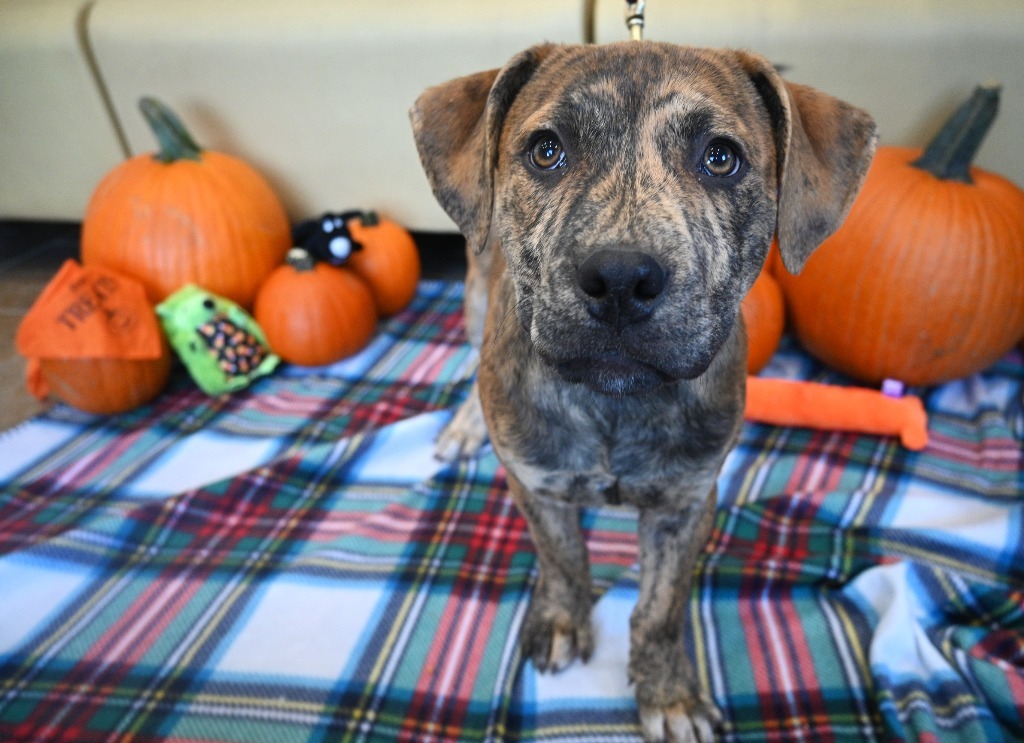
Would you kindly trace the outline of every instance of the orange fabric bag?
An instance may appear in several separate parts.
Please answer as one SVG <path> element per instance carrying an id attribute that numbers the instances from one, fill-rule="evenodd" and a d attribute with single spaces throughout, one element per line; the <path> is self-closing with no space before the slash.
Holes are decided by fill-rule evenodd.
<path id="1" fill-rule="evenodd" d="M 99 267 L 84 267 L 69 258 L 42 292 L 19 326 L 16 338 L 17 351 L 28 360 L 27 384 L 30 392 L 41 400 L 49 395 L 49 387 L 40 372 L 40 359 L 103 359 L 156 360 L 165 352 L 160 325 L 141 284 L 135 280 Z"/>

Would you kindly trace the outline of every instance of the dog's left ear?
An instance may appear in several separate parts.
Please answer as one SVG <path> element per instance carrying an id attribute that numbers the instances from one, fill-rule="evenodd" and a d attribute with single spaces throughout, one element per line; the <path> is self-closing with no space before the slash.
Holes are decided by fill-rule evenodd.
<path id="1" fill-rule="evenodd" d="M 842 224 L 863 182 L 877 145 L 877 133 L 874 121 L 865 111 L 809 87 L 784 81 L 771 64 L 759 56 L 740 52 L 740 60 L 768 108 L 775 129 L 778 179 L 777 235 L 783 263 L 791 274 L 799 273 L 811 253 Z"/>
<path id="2" fill-rule="evenodd" d="M 464 235 L 471 250 L 482 252 L 488 240 L 493 206 L 493 179 L 498 157 L 498 144 L 505 117 L 517 94 L 554 46 L 540 45 L 520 53 L 502 68 L 456 79 L 428 89 L 420 95 L 410 112 L 417 149 L 435 197 Z"/>

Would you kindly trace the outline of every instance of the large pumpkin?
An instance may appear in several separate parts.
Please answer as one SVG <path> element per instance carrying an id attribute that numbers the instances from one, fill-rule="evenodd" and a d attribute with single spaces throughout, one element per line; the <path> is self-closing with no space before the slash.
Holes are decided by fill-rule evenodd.
<path id="1" fill-rule="evenodd" d="M 950 120 L 926 151 L 894 147 L 880 147 L 861 192 L 843 226 L 812 255 L 799 277 L 777 270 L 792 325 L 802 344 L 814 355 L 835 368 L 869 383 L 891 378 L 917 385 L 940 383 L 974 373 L 994 362 L 1024 336 L 1024 191 L 1006 179 L 972 166 L 971 160 L 994 117 L 998 104 L 999 88 L 979 87 L 972 98 Z"/>
<path id="2" fill-rule="evenodd" d="M 172 111 L 153 99 L 144 98 L 139 105 L 160 144 L 158 153 L 135 156 L 115 168 L 100 182 L 90 201 L 84 218 L 81 247 L 83 264 L 103 266 L 134 277 L 144 284 L 151 302 L 157 303 L 190 282 L 250 309 L 263 279 L 283 260 L 291 243 L 289 221 L 279 200 L 264 178 L 240 158 L 199 148 Z"/>
<path id="3" fill-rule="evenodd" d="M 347 268 L 314 261 L 304 249 L 296 248 L 289 252 L 286 264 L 274 270 L 261 288 L 256 300 L 254 314 L 273 351 L 288 362 L 306 366 L 318 366 L 333 363 L 362 349 L 373 335 L 377 320 L 377 312 L 371 290 L 361 278 Z"/>

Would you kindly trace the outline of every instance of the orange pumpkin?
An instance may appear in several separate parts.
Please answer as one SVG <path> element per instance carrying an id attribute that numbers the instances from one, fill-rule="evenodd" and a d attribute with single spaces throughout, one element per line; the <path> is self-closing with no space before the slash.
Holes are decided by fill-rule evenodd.
<path id="1" fill-rule="evenodd" d="M 757 374 L 768 362 L 777 349 L 783 335 L 785 324 L 785 316 L 784 301 L 781 288 L 769 269 L 769 261 L 765 265 L 740 307 L 748 335 L 748 355 L 747 366 L 748 374 Z"/>
<path id="2" fill-rule="evenodd" d="M 108 173 L 93 193 L 84 218 L 81 242 L 82 264 L 103 266 L 136 278 L 145 285 L 150 302 L 156 303 L 190 282 L 250 309 L 260 285 L 273 268 L 279 266 L 291 245 L 289 221 L 279 200 L 264 178 L 241 159 L 199 148 L 172 111 L 153 99 L 144 98 L 139 105 L 160 144 L 158 153 L 134 156 Z"/>
<path id="3" fill-rule="evenodd" d="M 397 313 L 409 303 L 415 294 L 420 276 L 420 259 L 415 243 L 409 232 L 395 222 L 381 218 L 373 212 L 366 212 L 350 220 L 347 226 L 354 241 L 363 247 L 352 253 L 346 265 L 362 277 L 370 287 L 380 314 L 386 317 Z"/>
<path id="4" fill-rule="evenodd" d="M 376 328 L 377 313 L 372 292 L 363 280 L 347 268 L 315 263 L 306 250 L 295 248 L 288 252 L 287 263 L 273 271 L 259 291 L 255 303 L 254 316 L 275 353 L 288 362 L 305 366 L 318 366 L 333 363 L 360 350 L 368 343 Z"/>
<path id="5" fill-rule="evenodd" d="M 794 332 L 811 353 L 834 368 L 873 384 L 890 377 L 915 385 L 940 383 L 971 374 L 992 364 L 1024 336 L 1024 192 L 1008 180 L 970 165 L 972 159 L 995 115 L 1000 89 L 979 87 L 925 151 L 893 147 L 880 147 L 863 187 L 844 225 L 813 254 L 798 278 L 777 270 Z"/>
<path id="6" fill-rule="evenodd" d="M 110 415 L 129 411 L 152 400 L 163 390 L 171 373 L 171 355 L 166 340 L 162 340 L 162 351 L 159 357 L 154 359 L 91 358 L 38 358 L 38 372 L 45 385 L 49 395 L 85 412 L 101 415 Z"/>

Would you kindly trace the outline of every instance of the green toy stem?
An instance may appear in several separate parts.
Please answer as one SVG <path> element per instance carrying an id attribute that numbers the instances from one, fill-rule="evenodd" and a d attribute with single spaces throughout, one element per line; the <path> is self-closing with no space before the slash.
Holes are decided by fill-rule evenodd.
<path id="1" fill-rule="evenodd" d="M 954 180 L 969 184 L 973 182 L 970 173 L 971 164 L 997 114 L 1002 86 L 995 84 L 977 85 L 972 95 L 950 118 L 934 138 L 920 158 L 910 164 L 931 173 L 941 180 Z"/>
<path id="2" fill-rule="evenodd" d="M 156 99 L 149 97 L 142 97 L 138 106 L 158 141 L 159 149 L 154 157 L 165 164 L 184 159 L 200 161 L 202 149 L 194 140 L 181 121 L 170 109 Z"/>

